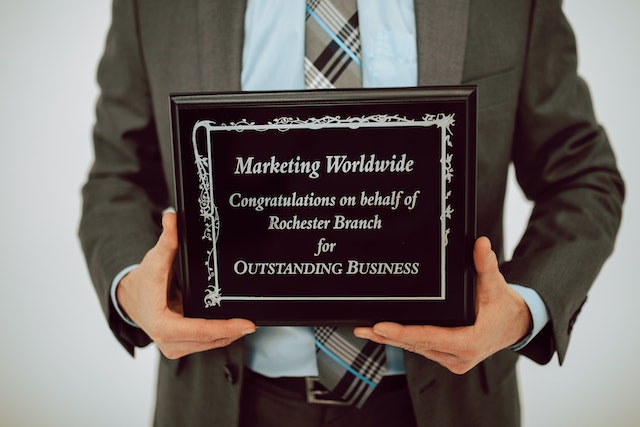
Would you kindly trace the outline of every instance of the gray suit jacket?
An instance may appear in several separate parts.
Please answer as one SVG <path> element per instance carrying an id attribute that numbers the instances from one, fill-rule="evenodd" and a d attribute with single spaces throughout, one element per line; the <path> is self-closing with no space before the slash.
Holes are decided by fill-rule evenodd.
<path id="1" fill-rule="evenodd" d="M 562 13 L 560 0 L 416 0 L 420 85 L 474 84 L 478 86 L 478 234 L 489 236 L 502 261 L 502 216 L 508 165 L 514 163 L 519 184 L 534 204 L 531 220 L 511 260 L 500 265 L 508 281 L 534 288 L 543 297 L 552 321 L 521 353 L 544 364 L 557 352 L 560 362 L 564 359 L 573 323 L 599 270 L 612 249 L 621 214 L 623 184 L 605 134 L 594 117 L 586 84 L 576 75 L 576 53 L 572 32 Z M 112 25 L 97 75 L 101 89 L 94 135 L 95 161 L 83 190 L 84 206 L 80 235 L 92 278 L 111 328 L 127 350 L 150 343 L 146 334 L 122 322 L 109 302 L 110 282 L 123 267 L 139 262 L 158 237 L 160 211 L 172 203 L 173 195 L 168 93 L 178 92 L 239 90 L 245 1 L 201 0 L 114 0 Z M 419 425 L 455 426 L 518 425 L 519 414 L 515 367 L 518 354 L 507 350 L 492 356 L 464 376 L 454 375 L 432 362 L 410 353 L 405 356 L 409 385 Z M 242 342 L 226 348 L 197 354 L 172 362 L 161 357 L 155 423 L 164 426 L 232 426 L 237 423 L 243 370 Z"/>

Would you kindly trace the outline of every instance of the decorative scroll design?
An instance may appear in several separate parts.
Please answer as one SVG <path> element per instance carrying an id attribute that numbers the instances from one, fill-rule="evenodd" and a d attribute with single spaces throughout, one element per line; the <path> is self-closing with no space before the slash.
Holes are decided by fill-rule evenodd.
<path id="1" fill-rule="evenodd" d="M 220 224 L 219 218 L 213 195 L 213 172 L 211 138 L 214 132 L 227 131 L 243 132 L 248 131 L 263 132 L 273 130 L 284 132 L 294 129 L 314 129 L 339 128 L 350 129 L 384 127 L 439 127 L 441 135 L 441 210 L 440 219 L 442 240 L 441 245 L 441 284 L 442 296 L 446 287 L 445 281 L 446 265 L 446 248 L 450 231 L 447 221 L 452 219 L 454 210 L 448 201 L 452 193 L 449 187 L 454 177 L 454 170 L 452 165 L 453 155 L 448 149 L 453 146 L 451 139 L 452 128 L 455 124 L 454 114 L 425 114 L 418 120 L 398 115 L 378 114 L 357 117 L 325 116 L 317 118 L 313 117 L 305 119 L 289 117 L 280 117 L 261 125 L 244 119 L 226 124 L 218 124 L 210 120 L 202 120 L 195 123 L 192 133 L 192 141 L 199 183 L 199 199 L 200 215 L 205 223 L 205 227 L 202 238 L 211 242 L 211 247 L 207 252 L 204 262 L 207 268 L 209 285 L 205 290 L 204 302 L 205 308 L 220 306 L 223 298 L 218 279 L 217 252 L 216 247 Z M 204 129 L 206 136 L 206 155 L 200 153 L 197 138 L 198 132 Z M 242 299 L 250 297 L 235 297 L 232 299 Z"/>
<path id="2" fill-rule="evenodd" d="M 203 120 L 196 123 L 195 127 L 204 127 L 209 131 L 231 131 L 242 132 L 248 130 L 262 132 L 272 130 L 284 132 L 294 129 L 311 129 L 342 128 L 357 129 L 361 127 L 373 128 L 378 127 L 425 127 L 436 126 L 442 129 L 448 129 L 454 125 L 454 115 L 436 114 L 438 115 L 426 114 L 419 120 L 411 119 L 399 115 L 376 114 L 367 116 L 351 117 L 332 116 L 328 115 L 319 118 L 313 117 L 302 119 L 295 117 L 280 117 L 261 125 L 244 119 L 226 124 L 217 125 L 214 121 Z"/>
<path id="3" fill-rule="evenodd" d="M 452 166 L 453 154 L 448 152 L 447 148 L 453 147 L 451 139 L 452 131 L 451 129 L 455 124 L 454 114 L 449 115 L 438 115 L 442 118 L 437 124 L 441 131 L 442 145 L 441 155 L 442 187 L 442 213 L 440 219 L 442 225 L 443 249 L 448 245 L 448 237 L 451 229 L 446 227 L 447 219 L 451 220 L 454 210 L 451 205 L 447 202 L 452 193 L 447 184 L 451 184 L 454 176 L 454 170 Z"/>
<path id="4" fill-rule="evenodd" d="M 206 259 L 204 263 L 207 270 L 207 281 L 209 284 L 205 291 L 204 303 L 206 308 L 217 306 L 221 306 L 222 296 L 221 289 L 218 282 L 217 265 L 217 253 L 216 246 L 218 238 L 220 226 L 220 222 L 217 208 L 213 196 L 213 167 L 211 155 L 210 144 L 206 143 L 206 155 L 201 154 L 198 146 L 197 137 L 197 130 L 194 126 L 192 137 L 192 142 L 199 187 L 198 203 L 200 216 L 205 224 L 201 239 L 211 242 L 211 247 L 207 250 Z M 211 136 L 207 135 L 207 141 Z"/>

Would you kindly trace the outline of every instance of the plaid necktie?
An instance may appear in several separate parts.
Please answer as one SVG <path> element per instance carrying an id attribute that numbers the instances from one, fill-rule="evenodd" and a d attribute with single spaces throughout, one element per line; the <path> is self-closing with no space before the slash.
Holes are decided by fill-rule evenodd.
<path id="1" fill-rule="evenodd" d="M 361 87 L 360 41 L 356 0 L 307 0 L 305 55 L 305 84 L 308 89 L 347 87 Z M 354 406 L 361 407 L 384 375 L 386 358 L 384 346 L 355 337 L 351 327 L 314 327 L 319 376 L 318 380 L 330 391 L 332 396 L 337 397 Z"/>
<path id="2" fill-rule="evenodd" d="M 360 49 L 360 40 L 358 28 L 358 16 L 356 8 L 356 0 L 307 0 L 305 51 L 305 85 L 307 89 L 362 87 Z"/>
<path id="3" fill-rule="evenodd" d="M 318 381 L 331 391 L 331 396 L 335 396 L 356 407 L 361 408 L 382 378 L 385 372 L 386 356 L 384 346 L 353 336 L 353 327 L 315 327 L 314 331 L 316 342 L 317 363 L 319 372 Z"/>

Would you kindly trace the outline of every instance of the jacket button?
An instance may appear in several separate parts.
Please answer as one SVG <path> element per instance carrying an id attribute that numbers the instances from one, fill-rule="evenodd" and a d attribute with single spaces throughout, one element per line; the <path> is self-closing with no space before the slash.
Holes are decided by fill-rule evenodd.
<path id="1" fill-rule="evenodd" d="M 234 384 L 237 382 L 238 376 L 238 371 L 236 367 L 234 365 L 230 364 L 226 364 L 224 367 L 224 377 L 226 381 L 230 384 Z"/>

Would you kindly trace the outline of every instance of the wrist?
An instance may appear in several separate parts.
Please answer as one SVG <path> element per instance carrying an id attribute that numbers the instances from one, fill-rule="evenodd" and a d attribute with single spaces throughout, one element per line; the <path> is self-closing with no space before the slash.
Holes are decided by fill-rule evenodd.
<path id="1" fill-rule="evenodd" d="M 123 280 L 129 280 L 126 279 L 131 271 L 135 270 L 139 265 L 135 264 L 128 267 L 124 269 L 114 278 L 110 291 L 111 301 L 113 306 L 115 310 L 123 321 L 130 325 L 135 327 L 139 327 L 127 314 L 125 309 L 120 302 L 123 300 L 123 289 L 122 284 Z"/>
<path id="2" fill-rule="evenodd" d="M 531 335 L 533 328 L 533 319 L 532 314 L 526 301 L 518 292 L 511 288 L 509 291 L 514 302 L 514 307 L 516 307 L 513 323 L 511 339 L 509 345 L 512 346 L 518 344 Z"/>
<path id="3" fill-rule="evenodd" d="M 522 349 L 532 341 L 548 323 L 550 319 L 550 315 L 544 302 L 538 293 L 532 288 L 514 284 L 509 284 L 510 288 L 519 294 L 526 304 L 530 313 L 532 321 L 531 329 L 528 335 L 524 336 L 521 340 L 517 342 L 509 348 L 515 351 L 518 351 Z"/>

